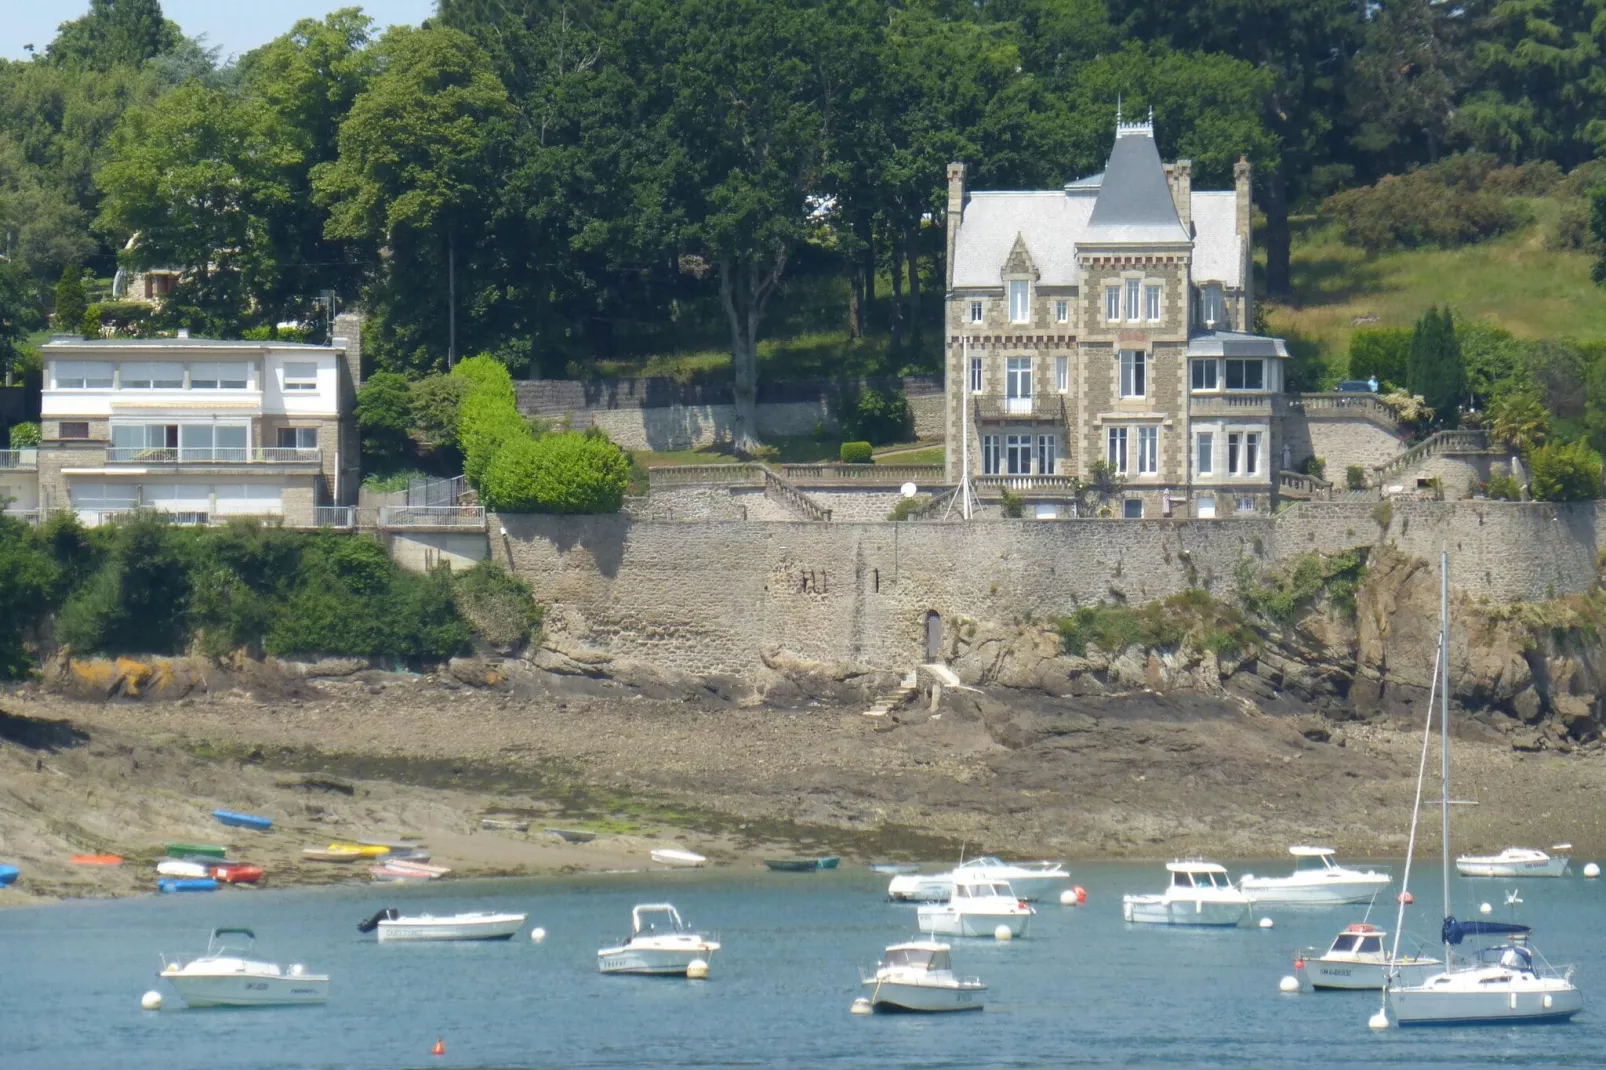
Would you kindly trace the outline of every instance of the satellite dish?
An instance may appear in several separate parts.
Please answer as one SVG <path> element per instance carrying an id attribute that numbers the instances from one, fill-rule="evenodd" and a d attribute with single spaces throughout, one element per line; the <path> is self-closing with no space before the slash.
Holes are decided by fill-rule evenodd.
<path id="1" fill-rule="evenodd" d="M 913 482 L 906 482 L 901 487 L 901 493 L 904 498 L 913 498 L 918 493 L 918 486 Z"/>

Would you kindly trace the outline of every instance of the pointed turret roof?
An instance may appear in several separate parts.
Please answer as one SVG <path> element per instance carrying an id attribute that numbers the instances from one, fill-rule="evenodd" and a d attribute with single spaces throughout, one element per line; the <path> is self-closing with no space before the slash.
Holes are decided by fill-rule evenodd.
<path id="1" fill-rule="evenodd" d="M 1154 140 L 1152 123 L 1118 123 L 1116 138 L 1082 242 L 1108 243 L 1189 242 L 1189 237 L 1180 222 L 1163 165 Z"/>

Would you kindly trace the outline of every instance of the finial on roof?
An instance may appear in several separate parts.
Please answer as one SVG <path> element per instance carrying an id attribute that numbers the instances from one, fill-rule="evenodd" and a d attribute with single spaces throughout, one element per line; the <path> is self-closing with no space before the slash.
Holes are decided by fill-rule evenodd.
<path id="1" fill-rule="evenodd" d="M 1152 137 L 1153 131 L 1153 109 L 1150 105 L 1147 121 L 1131 122 L 1124 121 L 1122 99 L 1118 93 L 1116 131 L 1118 137 L 1130 134 L 1146 135 Z"/>
<path id="2" fill-rule="evenodd" d="M 1119 130 L 1122 124 L 1122 107 L 1121 96 L 1118 92 L 1117 111 L 1116 119 L 1117 123 L 1117 129 Z"/>

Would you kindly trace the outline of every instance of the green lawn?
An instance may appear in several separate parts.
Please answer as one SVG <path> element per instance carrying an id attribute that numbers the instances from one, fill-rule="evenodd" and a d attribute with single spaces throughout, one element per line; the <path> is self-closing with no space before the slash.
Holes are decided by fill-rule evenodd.
<path id="1" fill-rule="evenodd" d="M 811 332 L 784 338 L 763 338 L 759 343 L 758 352 L 760 381 L 786 381 L 872 377 L 902 373 L 921 374 L 940 365 L 939 342 L 935 329 L 925 341 L 919 354 L 906 345 L 900 358 L 890 354 L 890 336 L 882 332 L 851 341 L 845 330 Z M 652 355 L 639 358 L 597 361 L 596 374 L 602 377 L 667 377 L 684 383 L 703 378 L 722 379 L 730 374 L 731 356 L 727 348 Z"/>
<path id="2" fill-rule="evenodd" d="M 1589 277 L 1591 258 L 1584 252 L 1546 249 L 1546 238 L 1554 228 L 1560 204 L 1551 198 L 1528 199 L 1536 221 L 1524 230 L 1499 239 L 1452 250 L 1408 250 L 1372 255 L 1342 242 L 1333 226 L 1322 226 L 1314 217 L 1295 219 L 1292 270 L 1296 301 L 1291 305 L 1267 305 L 1272 332 L 1286 338 L 1298 352 L 1319 358 L 1334 378 L 1344 373 L 1350 334 L 1364 327 L 1410 327 L 1429 305 L 1449 303 L 1459 320 L 1486 320 L 1524 338 L 1570 338 L 1582 341 L 1606 339 L 1606 292 L 1595 286 Z M 1355 324 L 1355 319 L 1376 316 L 1378 322 Z"/>

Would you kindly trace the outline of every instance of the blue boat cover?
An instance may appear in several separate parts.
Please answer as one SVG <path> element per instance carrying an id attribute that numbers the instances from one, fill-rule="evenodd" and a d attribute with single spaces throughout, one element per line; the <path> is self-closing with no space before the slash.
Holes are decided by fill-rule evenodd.
<path id="1" fill-rule="evenodd" d="M 1466 936 L 1528 934 L 1531 930 L 1529 926 L 1519 924 L 1490 921 L 1459 921 L 1452 916 L 1445 918 L 1441 932 L 1442 942 L 1451 945 L 1459 945 Z"/>
<path id="2" fill-rule="evenodd" d="M 211 878 L 187 878 L 185 879 L 163 879 L 158 882 L 160 890 L 165 893 L 211 891 L 218 889 L 218 882 Z"/>
<path id="3" fill-rule="evenodd" d="M 0 864 L 0 886 L 6 886 L 14 882 L 20 874 L 20 869 L 16 866 Z"/>
<path id="4" fill-rule="evenodd" d="M 212 816 L 221 823 L 230 826 L 251 828 L 261 830 L 266 830 L 272 827 L 272 820 L 265 817 L 220 809 L 212 811 Z"/>

